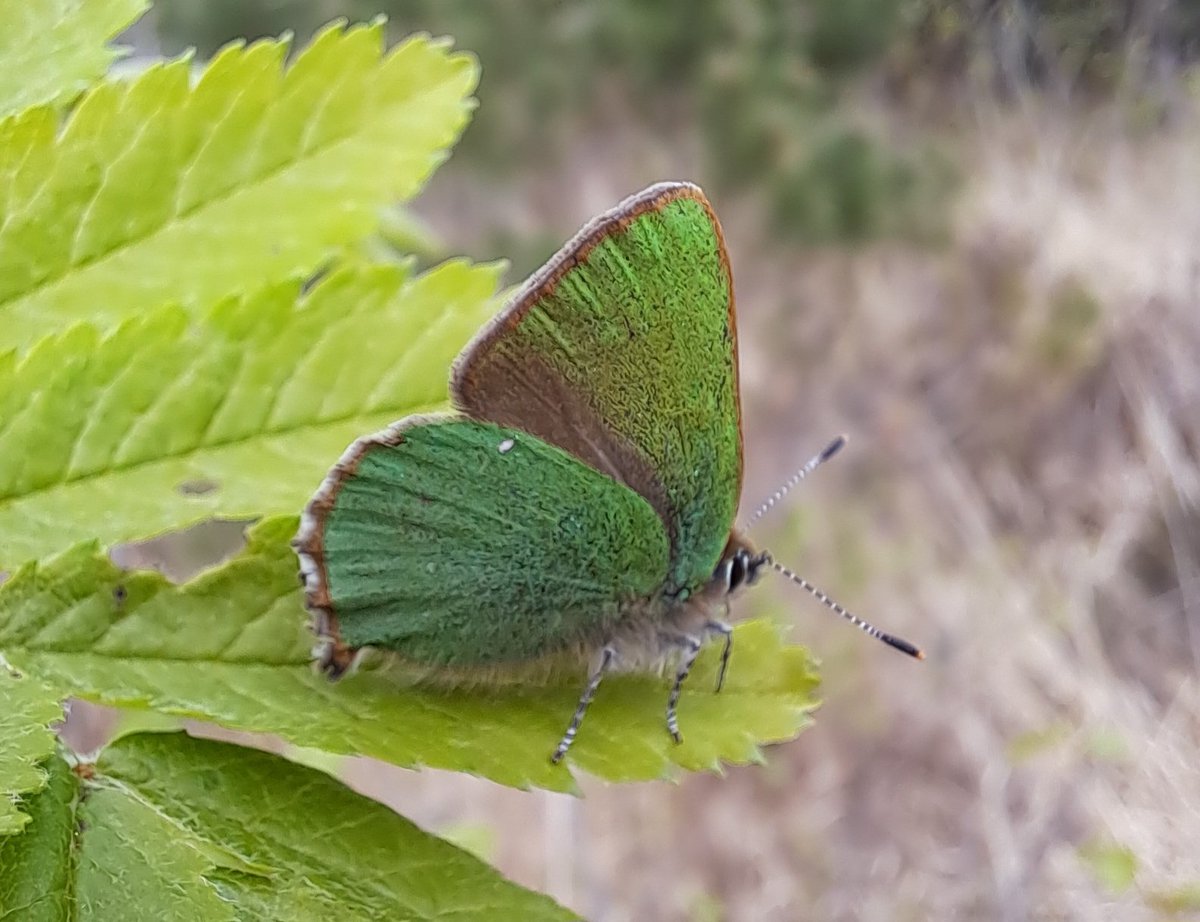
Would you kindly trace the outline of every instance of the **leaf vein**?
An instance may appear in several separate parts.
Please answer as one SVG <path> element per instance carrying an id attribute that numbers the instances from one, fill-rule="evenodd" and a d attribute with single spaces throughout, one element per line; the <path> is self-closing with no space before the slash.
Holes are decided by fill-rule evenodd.
<path id="1" fill-rule="evenodd" d="M 77 477 L 61 478 L 20 494 L 0 499 L 0 510 L 8 502 L 28 499 L 54 490 L 61 487 L 105 479 L 116 474 L 132 473 L 138 469 L 186 457 L 195 453 L 230 449 L 258 441 L 268 442 L 267 449 L 271 439 L 320 429 L 337 427 L 366 415 L 374 415 L 385 412 L 385 408 L 367 413 L 358 410 L 335 417 L 277 429 L 266 429 L 204 445 L 195 445 L 148 459 L 113 466 Z M 444 400 L 436 403 L 421 404 L 414 407 L 397 407 L 390 412 L 401 415 L 409 415 L 430 412 L 443 405 Z M 53 524 L 51 520 L 43 520 L 47 524 Z"/>
<path id="2" fill-rule="evenodd" d="M 186 224 L 190 219 L 203 213 L 255 188 L 267 185 L 278 179 L 284 179 L 288 173 L 335 150 L 338 146 L 359 138 L 360 129 L 334 136 L 250 178 L 246 182 L 204 199 L 188 210 L 170 215 L 167 220 L 151 225 L 107 250 L 81 262 L 64 266 L 23 291 L 17 291 L 6 297 L 0 297 L 0 310 L 11 304 L 33 298 L 69 276 L 116 258 L 134 247 Z M 410 91 L 404 96 L 390 102 L 386 108 L 409 107 L 431 91 L 427 87 Z M 39 191 L 47 185 L 51 175 L 48 170 Z"/>

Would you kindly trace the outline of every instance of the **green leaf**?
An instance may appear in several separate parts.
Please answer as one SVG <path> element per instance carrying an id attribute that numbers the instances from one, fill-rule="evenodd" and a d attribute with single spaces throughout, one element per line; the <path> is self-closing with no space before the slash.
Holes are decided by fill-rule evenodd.
<path id="1" fill-rule="evenodd" d="M 49 781 L 44 788 L 24 802 L 32 820 L 20 834 L 0 838 L 0 919 L 19 919 L 23 922 L 71 922 L 75 917 L 69 887 L 73 871 L 72 856 L 72 841 L 76 831 L 74 815 L 79 781 L 69 765 L 60 757 L 52 756 L 41 766 Z"/>
<path id="2" fill-rule="evenodd" d="M 382 205 L 413 195 L 444 156 L 467 120 L 478 68 L 471 56 L 448 53 L 444 43 L 416 36 L 381 57 L 382 24 L 327 29 L 284 71 L 285 41 L 228 46 L 209 65 L 193 88 L 187 59 L 155 66 L 132 82 L 104 82 L 83 97 L 60 134 L 53 115 L 43 108 L 0 124 L 0 328 L 0 344 L 25 345 L 74 320 L 87 319 L 105 328 L 171 301 L 195 307 L 272 282 L 311 273 L 342 248 L 374 231 Z"/>
<path id="3" fill-rule="evenodd" d="M 171 714 L 203 718 L 230 728 L 275 734 L 296 745 L 345 754 L 364 754 L 405 766 L 426 765 L 474 773 L 508 785 L 572 790 L 574 781 L 566 767 L 548 761 L 572 713 L 583 684 L 583 671 L 543 682 L 451 690 L 415 686 L 396 663 L 377 661 L 336 685 L 315 674 L 308 663 L 310 642 L 289 541 L 297 520 L 282 516 L 256 525 L 242 554 L 182 586 L 173 586 L 155 572 L 123 573 L 93 546 L 80 546 L 54 559 L 20 568 L 0 590 L 0 651 L 9 661 L 66 693 L 108 704 L 147 707 Z M 605 679 L 570 756 L 581 769 L 612 780 L 654 779 L 670 774 L 673 767 L 701 770 L 760 759 L 759 744 L 790 739 L 809 722 L 817 679 L 805 650 L 782 644 L 777 628 L 764 620 L 739 625 L 725 690 L 713 694 L 717 650 L 706 650 L 684 689 L 679 712 L 685 743 L 674 745 L 663 726 L 668 680 L 657 676 L 627 675 Z"/>
<path id="4" fill-rule="evenodd" d="M 336 271 L 299 300 L 296 282 L 273 286 L 251 297 L 222 303 L 202 322 L 190 324 L 182 309 L 169 307 L 129 322 L 104 340 L 88 325 L 42 341 L 19 363 L 15 356 L 0 357 L 0 438 L 19 449 L 0 453 L 0 564 L 11 565 L 89 538 L 115 543 L 179 528 L 209 517 L 248 517 L 299 510 L 350 441 L 409 413 L 441 407 L 447 399 L 447 364 L 492 310 L 499 269 L 454 261 L 410 281 L 397 266 Z"/>
<path id="5" fill-rule="evenodd" d="M 1061 746 L 1070 739 L 1074 729 L 1068 722 L 1061 721 L 1018 734 L 1009 740 L 1006 750 L 1009 760 L 1016 764 L 1021 764 L 1052 751 Z"/>
<path id="6" fill-rule="evenodd" d="M 141 801 L 135 790 L 105 783 L 108 779 L 98 776 L 85 792 L 86 798 L 75 816 L 84 831 L 74 874 L 74 899 L 88 908 L 90 918 L 131 920 L 188 919 L 235 921 L 238 907 L 213 885 L 211 878 L 224 871 L 240 870 L 241 862 L 200 831 L 184 827 L 174 816 Z M 175 771 L 207 773 L 208 765 L 175 765 Z M 187 811 L 191 804 L 177 802 L 176 807 Z"/>
<path id="7" fill-rule="evenodd" d="M 36 680 L 9 672 L 0 658 L 0 837 L 18 832 L 29 819 L 19 808 L 20 798 L 41 789 L 46 784 L 46 777 L 39 765 L 55 748 L 55 736 L 49 724 L 62 719 L 63 712 L 59 697 Z"/>
<path id="8" fill-rule="evenodd" d="M 326 775 L 261 752 L 175 733 L 126 736 L 105 750 L 95 767 L 78 779 L 60 758 L 55 760 L 54 781 L 34 806 L 38 818 L 27 832 L 0 845 L 0 916 L 67 921 L 69 908 L 96 922 L 174 919 L 205 920 L 431 920 L 435 919 L 562 920 L 576 918 L 544 897 L 522 890 L 464 851 L 434 837 L 379 804 L 354 793 Z"/>
<path id="9" fill-rule="evenodd" d="M 0 0 L 0 111 L 1 118 L 39 104 L 61 105 L 70 101 L 104 73 L 118 52 L 104 44 L 138 18 L 150 5 L 142 0 Z"/>
<path id="10" fill-rule="evenodd" d="M 1104 841 L 1093 841 L 1079 848 L 1079 854 L 1097 880 L 1111 892 L 1120 893 L 1129 889 L 1135 882 L 1138 866 L 1137 857 L 1130 848 L 1119 843 Z"/>
<path id="11" fill-rule="evenodd" d="M 397 254 L 411 254 L 424 261 L 435 261 L 444 257 L 447 252 L 446 245 L 426 222 L 408 207 L 398 205 L 383 211 L 378 236 L 367 240 L 366 245 L 382 251 L 384 255 L 394 259 Z"/>
<path id="12" fill-rule="evenodd" d="M 1147 893 L 1145 899 L 1147 904 L 1156 911 L 1168 916 L 1177 916 L 1200 913 L 1200 881 L 1163 889 L 1157 889 Z"/>

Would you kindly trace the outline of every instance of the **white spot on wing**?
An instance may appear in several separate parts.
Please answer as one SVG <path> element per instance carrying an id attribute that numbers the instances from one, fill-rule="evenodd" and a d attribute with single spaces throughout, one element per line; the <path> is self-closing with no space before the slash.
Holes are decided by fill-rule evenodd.
<path id="1" fill-rule="evenodd" d="M 501 454 L 506 454 L 515 446 L 515 441 L 510 438 L 509 439 L 505 439 L 499 443 L 498 450 Z"/>

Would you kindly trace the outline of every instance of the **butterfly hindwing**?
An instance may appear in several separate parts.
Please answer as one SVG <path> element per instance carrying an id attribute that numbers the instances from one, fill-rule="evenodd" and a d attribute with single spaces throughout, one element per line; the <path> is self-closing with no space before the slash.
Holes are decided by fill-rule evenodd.
<path id="1" fill-rule="evenodd" d="M 672 550 L 665 589 L 693 591 L 709 579 L 730 534 L 741 486 L 742 457 L 732 281 L 721 230 L 709 203 L 697 187 L 675 182 L 651 187 L 588 225 L 518 292 L 511 304 L 462 352 L 452 376 L 452 393 L 464 413 L 530 432 L 560 447 L 643 495 L 663 520 Z"/>
<path id="2" fill-rule="evenodd" d="M 331 616 L 349 647 L 380 646 L 422 664 L 451 666 L 526 661 L 568 646 L 606 640 L 628 602 L 652 598 L 663 582 L 668 566 L 668 543 L 661 519 L 641 496 L 556 447 L 522 431 L 457 417 L 413 418 L 352 445 L 308 508 L 297 544 L 306 565 L 310 604 Z"/>

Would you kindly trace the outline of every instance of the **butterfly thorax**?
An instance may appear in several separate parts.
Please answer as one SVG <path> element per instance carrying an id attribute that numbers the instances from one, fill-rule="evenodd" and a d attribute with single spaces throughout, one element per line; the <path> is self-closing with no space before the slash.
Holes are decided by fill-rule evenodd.
<path id="1" fill-rule="evenodd" d="M 602 638 L 617 650 L 621 667 L 629 668 L 658 661 L 664 654 L 679 649 L 680 641 L 690 637 L 702 638 L 712 633 L 709 629 L 714 621 L 722 621 L 728 614 L 730 598 L 743 588 L 756 582 L 770 558 L 767 553 L 758 551 L 743 535 L 733 531 L 709 579 L 693 591 L 685 590 L 627 604 L 610 637 Z"/>
<path id="2" fill-rule="evenodd" d="M 669 598 L 678 605 L 714 606 L 721 607 L 727 605 L 728 599 L 742 588 L 754 584 L 761 574 L 762 569 L 770 559 L 768 553 L 759 551 L 743 536 L 735 531 L 730 533 L 725 547 L 710 576 L 694 590 L 682 590 Z"/>

